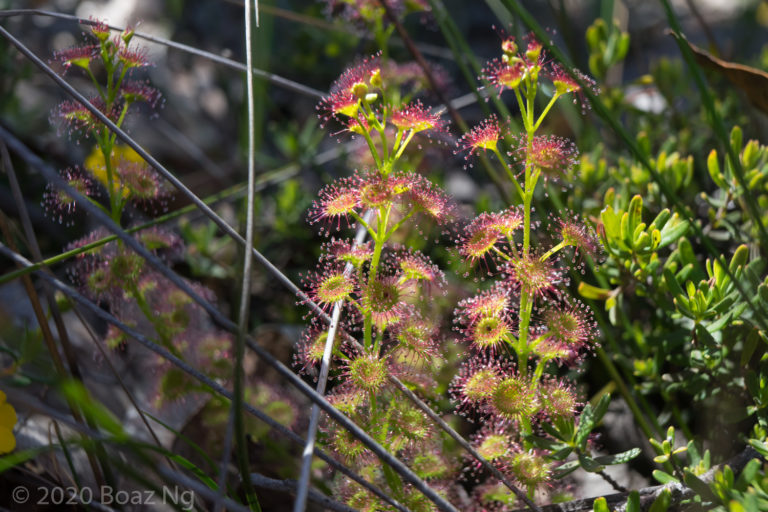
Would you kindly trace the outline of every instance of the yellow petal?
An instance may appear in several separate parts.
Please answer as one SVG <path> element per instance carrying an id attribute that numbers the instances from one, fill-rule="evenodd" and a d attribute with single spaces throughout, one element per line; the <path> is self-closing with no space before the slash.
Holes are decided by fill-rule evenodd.
<path id="1" fill-rule="evenodd" d="M 10 404 L 6 403 L 2 403 L 0 406 L 0 426 L 8 429 L 12 429 L 15 425 L 17 421 L 17 417 L 16 413 L 14 409 Z"/>
<path id="2" fill-rule="evenodd" d="M 16 446 L 16 441 L 12 431 L 10 429 L 0 426 L 0 453 L 6 453 L 10 452 L 14 450 Z"/>

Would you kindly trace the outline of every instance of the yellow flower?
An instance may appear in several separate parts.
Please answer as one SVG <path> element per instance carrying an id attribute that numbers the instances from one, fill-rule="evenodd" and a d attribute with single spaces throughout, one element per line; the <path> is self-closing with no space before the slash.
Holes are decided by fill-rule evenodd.
<path id="1" fill-rule="evenodd" d="M 10 404 L 6 403 L 6 395 L 0 390 L 0 453 L 8 453 L 14 450 L 16 446 L 16 441 L 13 433 L 13 429 L 17 421 L 17 416 L 15 410 Z"/>
<path id="2" fill-rule="evenodd" d="M 131 193 L 128 187 L 121 183 L 118 175 L 117 170 L 122 162 L 142 164 L 143 160 L 133 149 L 127 146 L 115 146 L 112 151 L 111 160 L 113 175 L 114 187 L 116 191 L 119 190 L 123 198 L 127 198 Z M 86 159 L 84 163 L 85 168 L 100 182 L 108 189 L 109 187 L 107 172 L 104 156 L 100 148 L 96 146 Z"/>

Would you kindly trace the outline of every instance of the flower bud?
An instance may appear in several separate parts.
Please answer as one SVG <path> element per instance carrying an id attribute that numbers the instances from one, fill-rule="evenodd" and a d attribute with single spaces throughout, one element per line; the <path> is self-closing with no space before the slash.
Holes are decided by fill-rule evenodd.
<path id="1" fill-rule="evenodd" d="M 365 83 L 361 82 L 357 82 L 351 87 L 351 91 L 354 96 L 361 99 L 367 96 L 368 91 L 368 87 Z"/>
<path id="2" fill-rule="evenodd" d="M 383 80 L 381 74 L 381 70 L 378 68 L 371 73 L 370 83 L 372 87 L 381 88 L 383 85 Z"/>
<path id="3" fill-rule="evenodd" d="M 121 38 L 126 46 L 128 46 L 131 40 L 135 34 L 135 28 L 133 27 L 127 27 L 123 32 L 121 35 Z"/>
<path id="4" fill-rule="evenodd" d="M 513 37 L 509 37 L 502 42 L 501 47 L 505 57 L 512 57 L 516 53 L 518 49 Z"/>
<path id="5" fill-rule="evenodd" d="M 542 46 L 540 42 L 534 39 L 531 39 L 528 44 L 526 52 L 526 57 L 530 62 L 534 62 L 538 61 L 542 50 Z"/>

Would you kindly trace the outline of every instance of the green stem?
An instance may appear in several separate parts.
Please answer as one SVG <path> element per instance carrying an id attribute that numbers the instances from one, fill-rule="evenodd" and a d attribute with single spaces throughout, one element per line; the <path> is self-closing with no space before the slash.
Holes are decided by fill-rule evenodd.
<path id="1" fill-rule="evenodd" d="M 381 141 L 383 153 L 383 158 L 382 160 L 389 163 L 389 167 L 386 169 L 388 173 L 391 168 L 391 164 L 394 162 L 389 162 L 389 151 L 387 139 L 386 134 L 386 130 L 385 126 L 380 126 L 382 127 L 377 128 Z"/>
<path id="2" fill-rule="evenodd" d="M 527 118 L 526 123 L 529 128 L 527 131 L 529 134 L 533 134 L 536 130 L 534 123 L 534 101 L 536 94 L 537 87 L 535 83 L 533 83 L 528 87 L 526 89 L 526 103 L 527 101 L 526 116 Z"/>
<path id="3" fill-rule="evenodd" d="M 528 329 L 531 317 L 533 303 L 532 298 L 528 290 L 523 289 L 521 293 L 519 318 L 520 320 L 518 341 L 516 351 L 518 358 L 518 371 L 521 376 L 525 377 L 528 371 L 527 364 L 529 349 L 527 341 L 528 335 Z"/>
<path id="4" fill-rule="evenodd" d="M 378 267 L 380 261 L 381 255 L 385 241 L 383 234 L 387 232 L 387 227 L 391 206 L 386 207 L 386 211 L 382 212 L 384 208 L 380 208 L 377 216 L 378 218 L 377 235 L 373 237 L 374 243 L 374 249 L 370 265 L 368 280 L 369 284 L 376 279 Z M 365 349 L 371 348 L 373 344 L 372 338 L 373 332 L 373 327 L 372 316 L 369 311 L 364 314 L 364 345 Z M 377 349 L 380 339 L 380 337 L 377 341 Z"/>
<path id="5" fill-rule="evenodd" d="M 370 267 L 369 278 L 369 282 L 376 278 L 378 266 L 385 240 L 383 236 L 377 236 L 375 240 L 375 245 Z M 377 233 L 387 233 L 387 228 L 388 220 L 391 209 L 391 205 L 386 208 L 382 216 L 382 208 L 379 209 L 378 215 L 379 221 Z"/>
<path id="6" fill-rule="evenodd" d="M 381 159 L 373 141 L 368 132 L 361 126 L 362 133 L 369 147 L 370 152 L 374 159 L 377 168 L 382 168 Z"/>
<path id="7" fill-rule="evenodd" d="M 372 239 L 376 239 L 378 235 L 376 231 L 355 211 L 351 211 L 350 214 L 358 223 L 365 227 Z"/>
<path id="8" fill-rule="evenodd" d="M 523 100 L 518 86 L 518 88 L 513 89 L 515 94 L 521 114 L 526 132 L 530 133 L 532 128 L 528 122 L 528 118 L 526 104 Z"/>
<path id="9" fill-rule="evenodd" d="M 497 147 L 492 148 L 492 150 L 495 155 L 502 165 L 506 172 L 510 180 L 514 185 L 517 192 L 521 200 L 525 197 L 525 193 L 523 189 L 520 185 L 517 179 L 512 170 Z"/>
<path id="10" fill-rule="evenodd" d="M 540 115 L 539 118 L 534 125 L 533 130 L 537 131 L 546 116 L 559 97 L 559 94 L 555 93 L 549 102 Z"/>
<path id="11" fill-rule="evenodd" d="M 493 249 L 497 254 L 507 261 L 510 261 L 512 258 L 508 255 L 499 249 L 498 247 L 494 246 Z"/>
<path id="12" fill-rule="evenodd" d="M 401 151 L 398 151 L 400 147 L 401 142 L 403 134 L 404 134 L 404 130 L 400 128 L 398 128 L 396 133 L 395 140 L 393 144 L 393 151 L 397 151 L 399 152 L 398 153 L 395 157 L 396 160 L 401 152 Z"/>
<path id="13" fill-rule="evenodd" d="M 535 369 L 534 374 L 533 382 L 538 382 L 542 376 L 547 363 L 549 362 L 549 359 L 542 359 L 538 361 Z"/>
<path id="14" fill-rule="evenodd" d="M 96 89 L 100 97 L 106 104 L 107 100 L 106 96 L 100 84 L 91 70 L 89 66 L 88 68 L 85 68 L 88 75 Z"/>
<path id="15" fill-rule="evenodd" d="M 399 159 L 404 151 L 406 147 L 412 138 L 414 136 L 415 132 L 414 130 L 410 130 L 404 141 L 402 143 L 398 149 L 396 154 L 393 159 L 393 161 L 395 161 Z"/>
<path id="16" fill-rule="evenodd" d="M 117 92 L 118 92 L 125 77 L 128 70 L 128 68 L 124 66 L 121 68 L 121 72 L 119 77 L 116 83 L 115 82 L 113 97 L 113 101 L 115 100 L 117 96 Z"/>
<path id="17" fill-rule="evenodd" d="M 543 255 L 540 257 L 540 261 L 545 261 L 550 257 L 561 249 L 569 245 L 569 244 L 564 241 L 564 240 L 559 243 L 550 249 Z"/>
<path id="18" fill-rule="evenodd" d="M 416 211 L 415 209 L 411 209 L 408 214 L 407 214 L 399 221 L 388 231 L 384 234 L 384 241 L 387 241 L 394 233 L 398 229 L 409 219 L 414 215 Z"/>
<path id="19" fill-rule="evenodd" d="M 172 343 L 164 322 L 153 310 L 147 302 L 143 294 L 138 288 L 134 279 L 127 279 L 126 284 L 130 291 L 137 305 L 147 319 L 152 325 L 163 347 L 169 350 L 175 355 L 180 356 Z"/>
<path id="20" fill-rule="evenodd" d="M 523 242 L 523 256 L 527 258 L 530 248 L 531 210 L 531 206 L 533 195 L 533 190 L 531 189 L 532 179 L 530 151 L 532 150 L 532 134 L 529 133 L 528 138 L 527 151 L 525 163 L 525 167 L 524 202 L 524 216 L 523 229 L 524 233 Z"/>
<path id="21" fill-rule="evenodd" d="M 120 115 L 116 123 L 115 123 L 118 127 L 122 127 L 122 123 L 124 120 L 130 105 L 130 102 L 126 102 L 124 105 Z M 115 143 L 117 135 L 116 133 L 112 133 L 110 137 L 110 144 L 112 145 Z"/>
<path id="22" fill-rule="evenodd" d="M 117 199 L 118 192 L 115 189 L 115 178 L 111 160 L 112 146 L 110 134 L 105 134 L 106 140 L 99 141 L 99 146 L 103 155 L 105 168 L 107 176 L 107 184 L 110 208 L 110 217 L 116 224 L 120 225 L 120 220 L 119 207 Z"/>

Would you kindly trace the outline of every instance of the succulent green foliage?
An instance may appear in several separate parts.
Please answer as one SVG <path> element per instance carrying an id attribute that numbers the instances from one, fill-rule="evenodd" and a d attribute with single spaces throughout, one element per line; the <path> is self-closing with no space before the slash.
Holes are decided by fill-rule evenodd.
<path id="1" fill-rule="evenodd" d="M 588 472 L 599 472 L 605 469 L 605 466 L 623 464 L 637 457 L 641 452 L 639 448 L 635 448 L 616 454 L 592 457 L 589 442 L 590 435 L 598 426 L 608 409 L 610 398 L 610 394 L 604 394 L 594 408 L 589 402 L 584 408 L 577 422 L 574 417 L 556 417 L 552 423 L 542 423 L 542 429 L 552 437 L 527 436 L 535 446 L 551 451 L 553 460 L 565 461 L 572 455 L 571 459 L 556 468 L 556 477 L 560 478 L 574 471 L 580 467 Z"/>
<path id="2" fill-rule="evenodd" d="M 730 133 L 730 149 L 737 155 L 744 172 L 744 186 L 740 185 L 730 160 L 727 156 L 721 157 L 714 148 L 709 154 L 706 162 L 709 175 L 718 188 L 711 194 L 703 194 L 702 197 L 710 207 L 708 216 L 714 230 L 711 236 L 719 238 L 739 235 L 756 236 L 755 224 L 748 214 L 745 203 L 746 196 L 753 197 L 762 213 L 761 219 L 764 226 L 768 220 L 768 149 L 755 140 L 751 140 L 744 144 L 742 131 L 739 126 L 735 126 Z"/>
<path id="3" fill-rule="evenodd" d="M 649 225 L 643 222 L 643 198 L 636 194 L 625 208 L 615 208 L 609 203 L 600 214 L 601 222 L 598 229 L 603 245 L 616 264 L 605 271 L 613 284 L 620 284 L 630 280 L 644 296 L 647 292 L 647 285 L 655 286 L 659 280 L 661 270 L 666 262 L 659 255 L 659 251 L 680 240 L 689 230 L 688 222 L 667 209 L 660 211 Z M 612 310 L 616 305 L 621 292 L 621 287 L 612 290 L 602 289 L 581 283 L 579 290 L 583 297 L 596 300 L 606 300 L 606 309 Z"/>
<path id="4" fill-rule="evenodd" d="M 742 277 L 749 250 L 746 245 L 740 245 L 731 259 L 727 271 L 719 260 L 706 259 L 706 279 L 702 279 L 695 284 L 692 280 L 687 279 L 681 284 L 682 278 L 692 273 L 696 261 L 686 262 L 682 269 L 675 274 L 668 268 L 664 268 L 664 279 L 674 298 L 674 303 L 680 316 L 693 320 L 696 330 L 703 323 L 708 334 L 721 330 L 734 318 L 738 317 L 749 305 L 740 299 L 740 294 L 731 276 L 738 280 Z"/>
<path id="5" fill-rule="evenodd" d="M 643 198 L 635 194 L 626 209 L 616 211 L 609 203 L 601 213 L 602 228 L 600 233 L 604 246 L 610 254 L 623 259 L 625 268 L 636 277 L 640 278 L 656 270 L 659 262 L 658 251 L 663 248 L 679 240 L 688 230 L 688 223 L 676 214 L 671 214 L 668 209 L 662 210 L 649 225 L 642 222 L 643 212 Z"/>
<path id="6" fill-rule="evenodd" d="M 705 218 L 691 218 L 664 206 L 665 202 L 654 189 L 655 183 L 651 181 L 644 197 L 627 193 L 645 181 L 641 171 L 634 173 L 631 167 L 620 163 L 616 169 L 625 183 L 607 190 L 598 230 L 609 257 L 601 270 L 608 280 L 600 286 L 580 285 L 580 292 L 585 298 L 605 301 L 611 323 L 625 326 L 625 338 L 632 341 L 631 359 L 625 363 L 641 381 L 640 388 L 643 393 L 661 392 L 665 398 L 681 392 L 718 409 L 716 417 L 725 424 L 732 424 L 753 415 L 763 425 L 768 395 L 761 362 L 768 340 L 765 330 L 768 293 L 764 261 L 757 256 L 755 222 L 740 198 L 747 193 L 758 199 L 764 193 L 765 149 L 755 142 L 743 143 L 739 127 L 732 131 L 730 144 L 748 175 L 749 191 L 740 187 L 727 160 L 721 161 L 713 151 L 707 160 L 707 168 L 716 188 L 699 194 L 699 201 L 705 200 L 710 207 Z M 662 150 L 651 162 L 674 188 L 684 191 L 690 188 L 693 165 L 692 158 L 668 157 Z M 704 249 L 698 233 L 702 232 L 720 246 L 706 258 L 701 256 Z M 650 156 L 650 142 L 639 137 L 643 151 Z M 636 320 L 638 311 L 653 322 L 644 325 Z M 716 400 L 727 395 L 743 397 L 738 400 Z"/>
<path id="7" fill-rule="evenodd" d="M 654 458 L 654 462 L 674 468 L 672 473 L 658 469 L 653 471 L 654 478 L 661 484 L 683 484 L 695 493 L 686 503 L 696 503 L 696 509 L 714 510 L 720 512 L 765 510 L 768 505 L 768 477 L 765 473 L 765 462 L 753 457 L 737 473 L 727 464 L 712 469 L 709 449 L 702 454 L 692 440 L 685 446 L 675 448 L 675 428 L 670 426 L 663 440 L 650 439 L 650 443 L 658 455 Z M 757 439 L 750 439 L 749 444 L 762 456 L 768 455 L 768 447 L 764 442 Z M 658 502 L 661 511 L 670 505 L 670 497 L 665 498 L 659 497 L 649 510 L 655 510 Z M 764 438 L 758 427 L 753 434 Z"/>
<path id="8" fill-rule="evenodd" d="M 598 18 L 586 31 L 586 38 L 589 48 L 589 68 L 592 74 L 600 79 L 604 78 L 609 68 L 614 65 L 622 61 L 626 56 L 629 48 L 630 40 L 629 32 L 622 32 L 616 19 L 610 27 L 602 18 Z"/>

